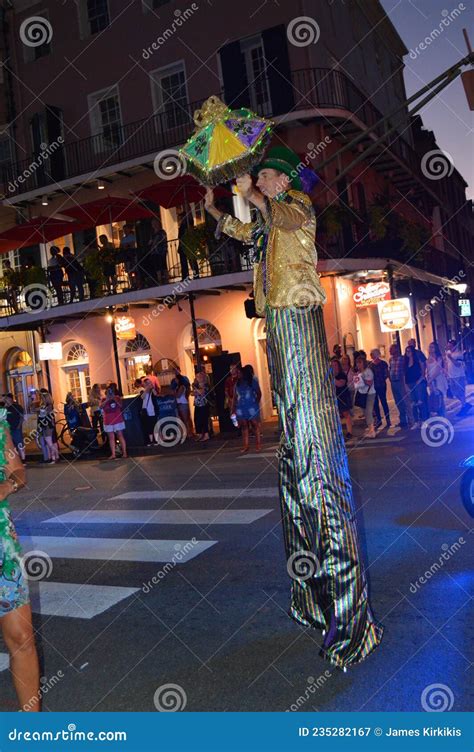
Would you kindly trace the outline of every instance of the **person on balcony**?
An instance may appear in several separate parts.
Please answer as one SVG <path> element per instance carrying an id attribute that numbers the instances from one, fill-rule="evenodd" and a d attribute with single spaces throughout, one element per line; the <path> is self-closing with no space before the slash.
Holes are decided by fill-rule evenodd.
<path id="1" fill-rule="evenodd" d="M 11 262 L 7 259 L 3 261 L 3 277 L 5 284 L 5 289 L 8 305 L 12 308 L 15 313 L 19 313 L 18 302 L 18 295 L 19 291 L 18 276 L 17 272 L 11 266 Z"/>
<path id="2" fill-rule="evenodd" d="M 117 256 L 115 248 L 108 238 L 106 234 L 101 234 L 98 239 L 99 245 L 99 257 L 101 264 L 106 286 L 106 294 L 115 294 L 117 285 L 116 268 Z"/>
<path id="3" fill-rule="evenodd" d="M 272 385 L 283 430 L 279 452 L 279 488 L 288 570 L 292 579 L 290 616 L 300 624 L 323 630 L 322 654 L 334 665 L 344 669 L 365 659 L 380 643 L 384 629 L 375 622 L 369 603 L 366 577 L 360 555 L 350 474 L 331 370 L 322 310 L 327 298 L 316 270 L 317 254 L 315 245 L 316 217 L 309 193 L 317 181 L 314 172 L 303 166 L 297 154 L 282 146 L 271 148 L 257 169 L 258 179 L 255 187 L 249 174 L 237 178 L 239 194 L 258 210 L 258 219 L 247 224 L 216 209 L 212 188 L 206 190 L 205 207 L 218 222 L 217 235 L 223 232 L 252 246 L 255 260 L 254 289 L 257 314 L 266 318 L 267 346 Z"/>
<path id="4" fill-rule="evenodd" d="M 169 280 L 167 262 L 168 243 L 166 233 L 161 224 L 160 219 L 154 218 L 152 221 L 152 236 L 149 242 L 149 250 L 147 256 L 148 266 L 152 280 L 152 284 L 162 285 L 167 284 Z"/>
<path id="5" fill-rule="evenodd" d="M 125 269 L 129 279 L 130 288 L 135 291 L 139 286 L 139 276 L 137 266 L 137 243 L 134 225 L 130 223 L 125 223 L 123 227 L 123 236 L 120 243 L 120 249 L 123 253 L 123 258 Z"/>
<path id="6" fill-rule="evenodd" d="M 65 272 L 66 271 L 70 293 L 70 302 L 73 302 L 77 291 L 79 303 L 84 300 L 84 285 L 85 273 L 83 267 L 75 255 L 73 255 L 69 247 L 64 247 L 62 255 L 64 267 Z"/>
<path id="7" fill-rule="evenodd" d="M 192 212 L 189 210 L 184 216 L 179 224 L 178 237 L 178 254 L 180 261 L 182 281 L 189 278 L 189 272 L 188 255 L 184 238 L 188 229 L 193 228 L 193 219 Z M 194 256 L 189 259 L 193 273 L 193 279 L 199 278 L 199 267 L 197 259 Z"/>
<path id="8" fill-rule="evenodd" d="M 51 285 L 55 291 L 57 298 L 58 305 L 64 305 L 64 299 L 62 286 L 64 279 L 63 268 L 64 262 L 59 249 L 57 246 L 52 246 L 50 250 L 50 259 L 48 260 L 47 271 L 49 280 Z"/>

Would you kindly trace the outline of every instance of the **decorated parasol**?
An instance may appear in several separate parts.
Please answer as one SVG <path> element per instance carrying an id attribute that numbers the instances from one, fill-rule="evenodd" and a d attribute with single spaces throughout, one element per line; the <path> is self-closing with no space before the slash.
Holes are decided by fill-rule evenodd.
<path id="1" fill-rule="evenodd" d="M 261 158 L 270 138 L 273 122 L 260 117 L 246 108 L 232 110 L 216 96 L 211 96 L 206 100 L 201 109 L 195 110 L 194 119 L 197 128 L 180 151 L 187 164 L 187 172 L 193 174 L 204 185 L 214 186 L 233 179 L 249 171 Z"/>

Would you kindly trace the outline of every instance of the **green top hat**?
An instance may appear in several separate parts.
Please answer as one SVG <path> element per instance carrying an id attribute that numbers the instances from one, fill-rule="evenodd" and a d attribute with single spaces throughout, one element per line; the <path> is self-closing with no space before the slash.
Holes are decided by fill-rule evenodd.
<path id="1" fill-rule="evenodd" d="M 270 169 L 274 169 L 287 175 L 291 180 L 292 187 L 296 190 L 310 193 L 319 179 L 314 171 L 305 164 L 295 152 L 284 146 L 276 146 L 270 148 L 264 160 L 254 168 L 254 174 L 258 174 L 259 171 L 266 168 Z"/>

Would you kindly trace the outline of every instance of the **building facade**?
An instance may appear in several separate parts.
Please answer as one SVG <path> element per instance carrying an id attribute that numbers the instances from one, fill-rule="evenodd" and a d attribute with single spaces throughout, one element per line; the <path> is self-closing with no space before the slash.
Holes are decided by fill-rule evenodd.
<path id="1" fill-rule="evenodd" d="M 188 276 L 183 271 L 178 238 L 184 216 L 197 229 L 206 222 L 201 200 L 182 191 L 175 151 L 193 131 L 192 113 L 211 93 L 221 96 L 230 107 L 247 106 L 275 121 L 275 142 L 285 142 L 318 170 L 321 180 L 312 197 L 317 211 L 319 267 L 328 297 L 325 315 L 330 350 L 338 342 L 349 352 L 378 346 L 386 356 L 394 335 L 381 330 L 376 304 L 355 299 L 362 284 L 388 285 L 391 296 L 409 299 L 414 326 L 401 332 L 401 344 L 414 335 L 424 350 L 435 337 L 443 347 L 448 336 L 457 336 L 471 320 L 459 318 L 458 294 L 472 273 L 473 242 L 472 207 L 465 199 L 465 183 L 456 169 L 441 180 L 432 180 L 421 167 L 424 154 L 437 148 L 434 135 L 424 131 L 421 117 L 411 118 L 405 106 L 389 120 L 394 133 L 362 162 L 351 164 L 381 131 L 378 121 L 404 102 L 403 59 L 407 49 L 377 0 L 360 0 L 344 5 L 321 1 L 313 11 L 304 4 L 267 3 L 258 10 L 247 0 L 235 5 L 193 3 L 184 9 L 173 0 L 139 0 L 124 7 L 118 0 L 77 3 L 21 0 L 2 3 L 2 78 L 0 86 L 0 151 L 3 185 L 0 231 L 26 226 L 40 216 L 71 222 L 69 213 L 103 199 L 128 202 L 131 221 L 138 196 L 150 211 L 135 222 L 138 244 L 148 247 L 151 217 L 159 217 L 168 237 L 168 284 L 133 286 L 123 265 L 117 291 L 86 287 L 86 300 L 60 305 L 52 288 L 46 306 L 32 313 L 19 295 L 16 311 L 4 283 L 0 341 L 4 387 L 24 394 L 31 382 L 52 387 L 57 403 L 70 391 L 85 399 L 90 383 L 119 379 L 127 393 L 144 368 L 153 367 L 165 384 L 174 363 L 192 377 L 197 355 L 192 320 L 196 323 L 201 358 L 211 373 L 220 355 L 235 354 L 255 367 L 263 388 L 265 418 L 274 413 L 266 360 L 264 321 L 245 316 L 244 303 L 252 290 L 248 249 L 211 246 Z M 90 213 L 90 225 L 49 239 L 6 243 L 2 256 L 29 281 L 48 263 L 50 245 L 69 246 L 79 255 L 103 234 L 117 249 L 126 223 L 111 212 L 109 216 Z M 134 318 L 137 337 L 115 343 L 107 317 L 122 312 Z M 62 359 L 47 363 L 39 359 L 39 341 L 62 343 Z M 227 208 L 243 219 L 249 218 L 249 207 L 228 189 Z M 29 18 L 42 17 L 42 44 L 31 44 Z M 342 146 L 363 133 L 355 149 L 341 153 Z M 302 16 L 312 18 L 308 29 L 301 28 Z M 302 33 L 313 35 L 309 44 Z"/>

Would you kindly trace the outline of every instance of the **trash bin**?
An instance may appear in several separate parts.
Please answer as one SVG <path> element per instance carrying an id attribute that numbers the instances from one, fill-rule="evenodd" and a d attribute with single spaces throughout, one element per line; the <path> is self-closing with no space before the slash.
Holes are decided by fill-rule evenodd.
<path id="1" fill-rule="evenodd" d="M 124 435 L 128 447 L 143 447 L 145 443 L 141 424 L 140 413 L 142 406 L 142 401 L 139 395 L 131 395 L 123 398 L 123 413 L 125 424 L 125 428 Z"/>

